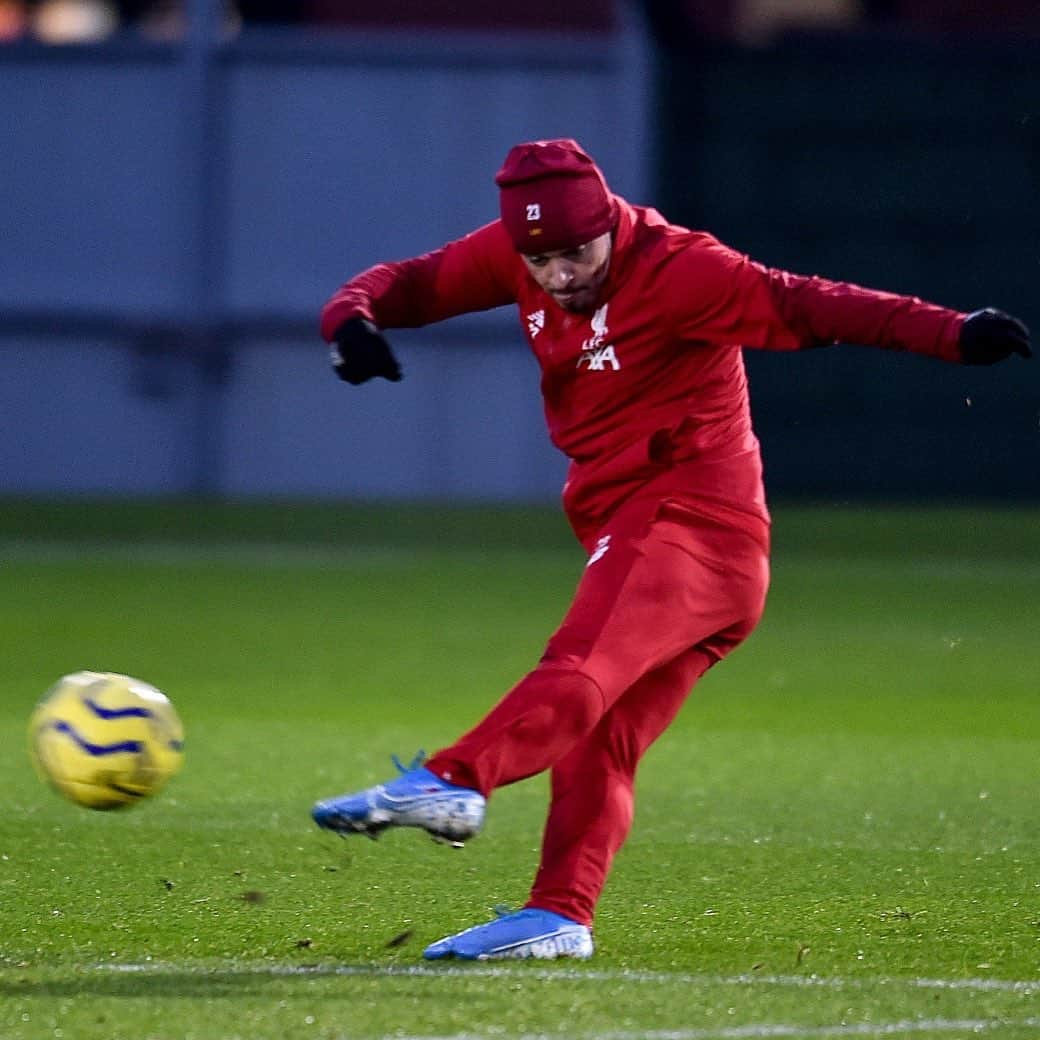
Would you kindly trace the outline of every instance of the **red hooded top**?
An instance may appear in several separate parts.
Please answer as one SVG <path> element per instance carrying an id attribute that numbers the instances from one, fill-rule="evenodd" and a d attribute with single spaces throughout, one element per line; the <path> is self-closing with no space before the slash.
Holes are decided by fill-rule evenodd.
<path id="1" fill-rule="evenodd" d="M 381 328 L 417 327 L 460 314 L 516 302 L 524 335 L 540 365 L 546 419 L 552 442 L 572 460 L 564 493 L 564 508 L 579 539 L 589 548 L 599 528 L 620 502 L 639 491 L 679 498 L 702 515 L 741 526 L 766 540 L 768 523 L 758 442 L 752 428 L 741 347 L 793 350 L 841 342 L 910 351 L 956 362 L 963 314 L 913 298 L 763 267 L 707 234 L 668 224 L 656 210 L 631 205 L 616 195 L 618 218 L 608 276 L 595 313 L 578 315 L 564 310 L 532 280 L 500 219 L 423 257 L 368 268 L 340 288 L 322 310 L 321 333 L 328 342 L 346 318 L 364 316 Z"/>

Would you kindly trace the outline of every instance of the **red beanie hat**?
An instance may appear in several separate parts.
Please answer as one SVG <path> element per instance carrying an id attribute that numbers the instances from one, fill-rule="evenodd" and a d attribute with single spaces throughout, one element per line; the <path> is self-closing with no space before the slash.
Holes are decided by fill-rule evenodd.
<path id="1" fill-rule="evenodd" d="M 501 219 L 517 251 L 527 255 L 572 248 L 590 241 L 612 229 L 616 220 L 616 205 L 599 168 L 573 139 L 557 139 L 519 144 L 511 149 L 494 180 L 500 189 Z"/>

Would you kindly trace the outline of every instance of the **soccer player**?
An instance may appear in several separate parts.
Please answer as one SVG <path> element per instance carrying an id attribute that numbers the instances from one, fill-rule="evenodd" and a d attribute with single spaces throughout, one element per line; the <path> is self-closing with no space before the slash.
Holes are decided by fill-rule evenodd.
<path id="1" fill-rule="evenodd" d="M 389 826 L 414 826 L 457 845 L 478 833 L 493 790 L 551 769 L 551 798 L 537 873 L 525 908 L 435 942 L 423 953 L 426 958 L 590 957 L 594 911 L 611 865 L 633 822 L 633 780 L 641 757 L 672 720 L 697 680 L 748 636 L 762 614 L 768 579 L 769 526 L 759 448 L 751 422 L 741 347 L 791 351 L 843 342 L 913 352 L 956 363 L 989 365 L 1015 354 L 1030 358 L 1029 332 L 1019 320 L 992 308 L 965 314 L 910 297 L 767 268 L 705 234 L 670 224 L 660 214 L 611 193 L 597 164 L 571 139 L 519 143 L 497 174 L 501 218 L 422 257 L 374 266 L 346 282 L 325 305 L 320 324 L 337 376 L 355 386 L 375 376 L 397 382 L 402 372 L 381 330 L 424 325 L 464 313 L 517 303 L 524 333 L 541 369 L 541 386 L 550 438 L 571 460 L 563 495 L 565 513 L 589 557 L 569 610 L 536 665 L 481 721 L 452 744 L 383 785 L 318 802 L 312 816 L 324 829 L 374 836 Z"/>

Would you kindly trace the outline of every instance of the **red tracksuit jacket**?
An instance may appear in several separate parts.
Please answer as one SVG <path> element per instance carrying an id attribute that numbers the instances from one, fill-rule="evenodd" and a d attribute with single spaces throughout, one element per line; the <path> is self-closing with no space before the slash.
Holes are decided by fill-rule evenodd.
<path id="1" fill-rule="evenodd" d="M 767 268 L 703 233 L 668 224 L 656 210 L 633 206 L 618 197 L 619 219 L 608 278 L 595 314 L 577 315 L 564 311 L 533 281 L 498 220 L 423 257 L 371 267 L 342 286 L 322 309 L 321 332 L 328 342 L 345 319 L 363 315 L 381 328 L 417 327 L 463 313 L 516 303 L 526 338 L 540 365 L 545 412 L 552 442 L 572 460 L 563 496 L 566 513 L 579 539 L 589 548 L 599 528 L 620 502 L 647 485 L 663 494 L 675 494 L 703 514 L 765 535 L 768 523 L 759 446 L 752 429 L 741 346 L 788 351 L 840 342 L 911 351 L 956 362 L 962 314 L 913 298 Z"/>

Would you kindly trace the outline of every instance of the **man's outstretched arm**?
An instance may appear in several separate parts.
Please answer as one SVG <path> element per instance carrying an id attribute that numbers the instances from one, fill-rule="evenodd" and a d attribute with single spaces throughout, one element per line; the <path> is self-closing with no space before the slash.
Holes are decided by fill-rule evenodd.
<path id="1" fill-rule="evenodd" d="M 766 267 L 706 236 L 682 258 L 677 266 L 683 291 L 670 293 L 679 310 L 678 326 L 686 339 L 778 350 L 795 350 L 844 343 L 912 352 L 963 364 L 991 364 L 1015 354 L 1031 357 L 1029 332 L 1019 319 L 990 308 L 967 314 L 913 297 L 814 276 L 806 276 Z"/>
<path id="2" fill-rule="evenodd" d="M 514 301 L 512 282 L 516 268 L 516 257 L 497 221 L 433 252 L 404 261 L 379 264 L 355 276 L 337 290 L 323 308 L 321 316 L 321 335 L 331 345 L 330 357 L 337 376 L 355 386 L 377 376 L 396 382 L 402 378 L 402 371 L 381 329 L 419 327 L 463 313 L 488 309 Z"/>
<path id="3" fill-rule="evenodd" d="M 964 364 L 990 365 L 1016 354 L 1028 359 L 1032 355 L 1029 330 L 1019 319 L 991 307 L 965 314 L 913 297 L 863 288 L 856 285 L 770 270 L 766 273 L 781 316 L 812 346 L 841 342 L 921 353 Z"/>

